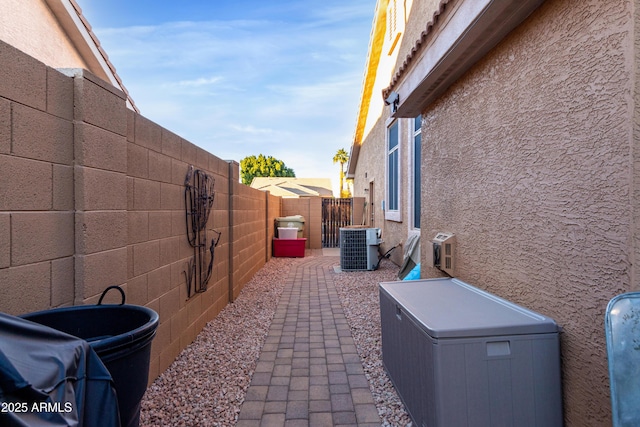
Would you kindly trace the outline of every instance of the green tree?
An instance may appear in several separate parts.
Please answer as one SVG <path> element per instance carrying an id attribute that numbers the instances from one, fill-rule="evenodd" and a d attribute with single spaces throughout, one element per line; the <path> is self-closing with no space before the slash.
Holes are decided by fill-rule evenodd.
<path id="1" fill-rule="evenodd" d="M 333 158 L 333 163 L 340 163 L 340 170 L 339 185 L 340 193 L 339 197 L 349 197 L 348 190 L 345 192 L 343 189 L 344 178 L 345 176 L 344 169 L 344 165 L 349 161 L 349 156 L 345 149 L 342 148 L 338 150 Z"/>
<path id="2" fill-rule="evenodd" d="M 270 156 L 265 156 L 261 154 L 256 157 L 255 155 L 248 156 L 240 161 L 242 183 L 246 185 L 250 185 L 254 177 L 295 177 L 295 173 L 293 169 L 286 167 L 283 161 Z"/>

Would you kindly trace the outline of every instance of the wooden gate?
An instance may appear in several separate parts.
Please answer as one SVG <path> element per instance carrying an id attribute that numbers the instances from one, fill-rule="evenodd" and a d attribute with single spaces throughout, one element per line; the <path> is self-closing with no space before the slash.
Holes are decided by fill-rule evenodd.
<path id="1" fill-rule="evenodd" d="M 322 248 L 335 248 L 340 246 L 340 228 L 352 225 L 352 220 L 353 198 L 344 198 L 334 199 L 324 198 L 322 201 Z"/>

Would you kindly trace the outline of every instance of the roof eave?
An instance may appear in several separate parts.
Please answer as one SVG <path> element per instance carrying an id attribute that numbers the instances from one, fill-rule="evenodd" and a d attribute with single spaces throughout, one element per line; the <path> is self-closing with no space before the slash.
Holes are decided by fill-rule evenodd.
<path id="1" fill-rule="evenodd" d="M 138 109 L 112 64 L 109 60 L 105 51 L 103 50 L 97 37 L 93 32 L 90 25 L 83 15 L 80 6 L 73 0 L 44 0 L 55 16 L 67 35 L 89 67 L 91 72 L 97 76 L 123 91 L 126 97 L 127 103 L 131 109 L 139 113 Z"/>
<path id="2" fill-rule="evenodd" d="M 357 119 L 347 167 L 346 177 L 352 179 L 355 173 L 367 118 L 370 103 L 376 78 L 379 63 L 384 42 L 384 36 L 386 32 L 386 12 L 388 0 L 378 0 L 376 6 L 370 39 L 362 87 L 360 103 Z"/>
<path id="3" fill-rule="evenodd" d="M 476 0 L 461 2 L 445 25 L 437 29 L 438 33 L 425 47 L 423 43 L 425 32 L 392 80 L 391 84 L 382 92 L 385 98 L 392 90 L 399 94 L 399 105 L 393 117 L 413 118 L 420 114 L 447 89 L 541 5 L 545 0 Z M 427 29 L 433 31 L 435 27 Z"/>

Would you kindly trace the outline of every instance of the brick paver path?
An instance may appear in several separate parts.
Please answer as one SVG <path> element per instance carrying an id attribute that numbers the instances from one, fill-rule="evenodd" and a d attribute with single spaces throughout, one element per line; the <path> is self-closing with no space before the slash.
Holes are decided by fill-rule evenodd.
<path id="1" fill-rule="evenodd" d="M 239 416 L 237 427 L 328 426 L 380 426 L 380 420 L 353 340 L 332 279 L 334 265 L 340 265 L 337 257 L 310 257 L 292 268 L 286 283 Z"/>

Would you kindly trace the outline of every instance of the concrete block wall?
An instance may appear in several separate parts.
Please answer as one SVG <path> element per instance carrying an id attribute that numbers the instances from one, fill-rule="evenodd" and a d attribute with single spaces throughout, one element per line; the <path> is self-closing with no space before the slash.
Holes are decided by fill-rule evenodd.
<path id="1" fill-rule="evenodd" d="M 68 144 L 74 151 L 75 243 L 75 281 L 74 304 L 96 303 L 103 290 L 111 285 L 118 285 L 127 283 L 127 230 L 127 194 L 125 190 L 127 182 L 127 131 L 126 110 L 121 107 L 125 100 L 124 94 L 88 72 L 77 70 L 65 70 L 74 84 L 74 133 Z"/>
<path id="2" fill-rule="evenodd" d="M 271 259 L 273 252 L 273 239 L 275 235 L 275 218 L 279 217 L 281 212 L 281 205 L 283 199 L 281 197 L 273 196 L 268 193 L 267 202 L 267 208 L 268 216 L 266 241 L 267 247 L 267 251 L 266 255 L 267 259 Z"/>
<path id="3" fill-rule="evenodd" d="M 234 300 L 238 295 L 241 289 L 241 284 L 253 275 L 260 267 L 266 258 L 266 219 L 264 213 L 266 209 L 266 198 L 264 193 L 262 198 L 258 199 L 254 198 L 250 188 L 239 183 L 233 182 L 234 193 L 231 199 L 231 208 L 234 214 L 234 220 L 232 224 L 232 234 L 235 246 L 232 254 L 234 271 L 232 295 Z"/>
<path id="4" fill-rule="evenodd" d="M 127 292 L 132 298 L 131 303 L 149 306 L 160 314 L 160 325 L 152 347 L 152 376 L 161 372 L 170 364 L 184 347 L 194 340 L 200 330 L 221 311 L 229 301 L 229 207 L 229 182 L 230 164 L 205 151 L 138 114 L 127 110 L 127 221 L 128 238 L 127 245 Z M 188 265 L 195 251 L 188 243 L 186 231 L 185 178 L 191 166 L 212 176 L 214 180 L 214 202 L 206 229 L 222 233 L 215 253 L 213 272 L 206 291 L 189 296 L 187 282 Z M 209 240 L 216 236 L 209 230 L 206 235 Z M 263 196 L 254 192 L 254 198 Z"/>
<path id="5" fill-rule="evenodd" d="M 73 119 L 74 111 L 73 82 L 59 72 L 50 68 L 10 46 L 0 42 L 0 156 L 0 293 L 0 310 L 12 314 L 45 309 L 53 306 L 70 305 L 74 300 L 74 276 L 75 230 L 73 179 L 74 155 L 72 141 L 74 132 Z"/>
<path id="6" fill-rule="evenodd" d="M 239 184 L 239 163 L 221 159 L 127 108 L 124 93 L 84 70 L 54 70 L 0 41 L 0 158 L 0 312 L 18 314 L 62 306 L 96 303 L 103 290 L 110 285 L 119 285 L 126 291 L 127 303 L 148 306 L 160 314 L 160 324 L 152 346 L 150 381 L 166 369 L 184 347 L 193 341 L 199 331 L 239 294 L 242 288 L 271 256 L 269 226 L 280 213 L 280 198 Z M 207 228 L 222 233 L 215 254 L 213 273 L 206 291 L 188 297 L 186 273 L 193 251 L 187 240 L 184 190 L 185 178 L 190 165 L 204 171 L 215 179 L 215 197 Z M 105 299 L 106 304 L 120 302 L 119 294 L 115 292 Z"/>

